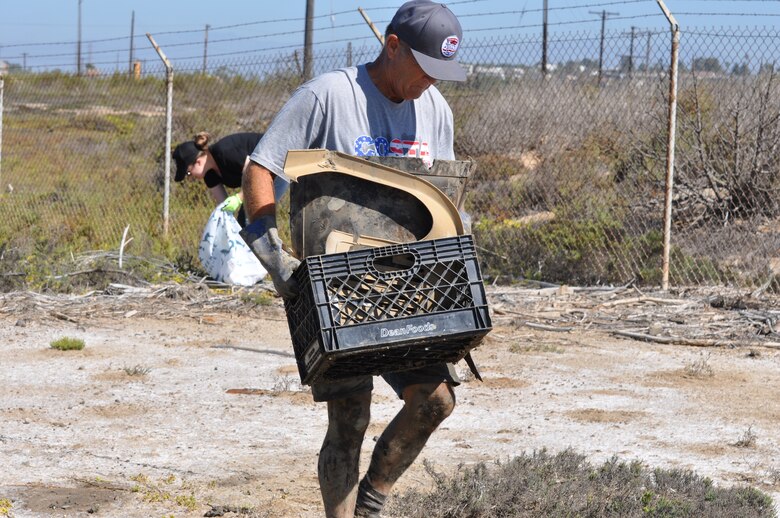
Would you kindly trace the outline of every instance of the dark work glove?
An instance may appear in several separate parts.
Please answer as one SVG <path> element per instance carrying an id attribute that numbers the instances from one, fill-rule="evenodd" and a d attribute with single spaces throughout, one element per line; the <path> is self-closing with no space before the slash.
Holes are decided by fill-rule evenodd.
<path id="1" fill-rule="evenodd" d="M 282 242 L 278 235 L 275 216 L 267 215 L 256 219 L 239 232 L 241 236 L 270 275 L 275 288 L 279 295 L 286 299 L 296 298 L 300 289 L 292 276 L 300 262 L 282 248 Z"/>
<path id="2" fill-rule="evenodd" d="M 462 208 L 459 212 L 464 229 L 464 234 L 472 234 L 472 220 L 471 215 Z"/>

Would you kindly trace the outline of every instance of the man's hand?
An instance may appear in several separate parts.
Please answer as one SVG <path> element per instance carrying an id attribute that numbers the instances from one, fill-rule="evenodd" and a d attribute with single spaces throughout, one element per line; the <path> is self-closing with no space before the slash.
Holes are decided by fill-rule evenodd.
<path id="1" fill-rule="evenodd" d="M 242 203 L 242 199 L 239 193 L 230 196 L 226 198 L 223 202 L 222 210 L 225 212 L 229 212 L 234 213 L 241 207 Z"/>
<path id="2" fill-rule="evenodd" d="M 275 215 L 266 215 L 258 218 L 241 230 L 240 234 L 244 240 L 271 276 L 276 291 L 285 299 L 295 298 L 298 294 L 299 288 L 292 276 L 300 262 L 282 248 L 282 243 L 278 235 Z"/>

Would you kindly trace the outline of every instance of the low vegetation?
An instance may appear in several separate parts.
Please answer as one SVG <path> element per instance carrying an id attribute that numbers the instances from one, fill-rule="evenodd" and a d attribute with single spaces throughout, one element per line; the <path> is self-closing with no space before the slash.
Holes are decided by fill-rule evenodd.
<path id="1" fill-rule="evenodd" d="M 61 351 L 78 350 L 84 349 L 85 345 L 84 340 L 78 338 L 66 337 L 62 337 L 54 340 L 50 343 L 50 347 Z"/>
<path id="2" fill-rule="evenodd" d="M 433 478 L 434 488 L 427 492 L 412 490 L 390 500 L 387 515 L 409 518 L 511 518 L 570 517 L 597 518 L 618 517 L 735 518 L 768 518 L 776 516 L 771 497 L 752 487 L 719 488 L 709 479 L 684 470 L 651 469 L 638 462 L 624 462 L 614 457 L 600 466 L 593 466 L 581 455 L 567 450 L 554 455 L 541 451 L 523 455 L 503 462 L 482 463 L 469 467 L 462 467 L 452 476 L 437 473 L 430 464 L 426 464 L 427 471 Z"/>
<path id="3" fill-rule="evenodd" d="M 128 376 L 135 377 L 141 377 L 145 376 L 150 372 L 152 368 L 137 364 L 133 366 L 126 366 L 122 369 Z"/>
<path id="4" fill-rule="evenodd" d="M 12 516 L 12 512 L 13 504 L 11 500 L 6 498 L 0 498 L 0 516 L 4 516 L 8 517 Z"/>
<path id="5" fill-rule="evenodd" d="M 742 435 L 733 445 L 737 447 L 746 448 L 751 448 L 756 445 L 757 437 L 756 433 L 753 431 L 752 427 L 748 427 L 748 428 Z"/>
<path id="6" fill-rule="evenodd" d="M 158 480 L 154 480 L 142 473 L 140 473 L 130 478 L 135 484 L 130 488 L 131 492 L 139 494 L 144 502 L 165 504 L 172 503 L 188 511 L 192 512 L 200 505 L 194 494 L 194 490 L 184 481 L 178 481 L 175 475 L 170 475 L 164 478 Z"/>
<path id="7" fill-rule="evenodd" d="M 710 357 L 710 354 L 705 355 L 701 354 L 699 358 L 691 362 L 686 365 L 684 371 L 687 376 L 697 378 L 706 378 L 714 376 L 714 370 L 709 361 Z"/>

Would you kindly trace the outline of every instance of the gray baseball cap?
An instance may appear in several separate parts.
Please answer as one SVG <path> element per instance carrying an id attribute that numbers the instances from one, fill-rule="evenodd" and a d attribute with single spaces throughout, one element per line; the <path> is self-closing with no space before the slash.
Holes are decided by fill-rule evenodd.
<path id="1" fill-rule="evenodd" d="M 389 30 L 397 35 L 400 40 L 409 45 L 417 62 L 426 74 L 437 80 L 462 81 L 466 80 L 466 73 L 457 60 L 457 53 L 462 40 L 462 31 L 460 23 L 446 5 L 426 0 L 413 0 L 403 4 L 396 13 L 390 23 Z"/>

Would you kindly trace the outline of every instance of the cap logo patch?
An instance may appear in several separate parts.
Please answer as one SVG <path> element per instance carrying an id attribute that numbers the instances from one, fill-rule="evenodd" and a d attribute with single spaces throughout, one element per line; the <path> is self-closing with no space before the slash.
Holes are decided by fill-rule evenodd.
<path id="1" fill-rule="evenodd" d="M 441 48 L 441 53 L 445 58 L 449 58 L 455 55 L 458 49 L 459 43 L 459 38 L 455 35 L 451 35 L 444 39 Z"/>

